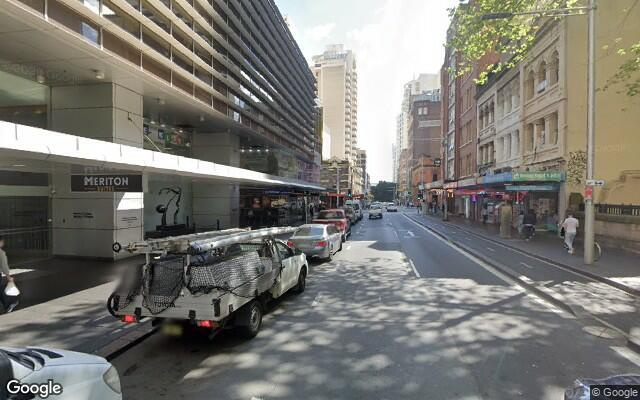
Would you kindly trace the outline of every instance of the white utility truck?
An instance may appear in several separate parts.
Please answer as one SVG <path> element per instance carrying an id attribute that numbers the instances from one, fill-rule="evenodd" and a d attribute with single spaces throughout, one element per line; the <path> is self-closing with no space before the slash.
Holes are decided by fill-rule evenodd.
<path id="1" fill-rule="evenodd" d="M 300 294 L 305 289 L 308 266 L 306 256 L 299 250 L 290 247 L 277 237 L 296 231 L 293 227 L 255 229 L 237 229 L 209 232 L 135 242 L 123 247 L 115 242 L 113 246 L 114 252 L 123 250 L 146 255 L 145 263 L 127 271 L 116 291 L 109 297 L 107 306 L 112 315 L 127 323 L 137 322 L 146 317 L 153 318 L 154 323 L 164 322 L 167 333 L 180 334 L 185 328 L 196 327 L 209 329 L 213 333 L 233 326 L 243 337 L 252 338 L 260 331 L 263 312 L 268 301 L 279 297 L 291 289 Z"/>

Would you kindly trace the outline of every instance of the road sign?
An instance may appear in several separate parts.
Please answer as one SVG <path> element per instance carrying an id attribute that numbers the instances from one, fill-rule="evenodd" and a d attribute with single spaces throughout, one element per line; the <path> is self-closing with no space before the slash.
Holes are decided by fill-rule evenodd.
<path id="1" fill-rule="evenodd" d="M 592 199 L 593 197 L 593 186 L 586 186 L 585 189 L 585 199 Z"/>
<path id="2" fill-rule="evenodd" d="M 441 164 L 441 160 L 440 158 L 436 158 L 434 161 L 434 165 L 435 167 L 439 167 Z"/>
<path id="3" fill-rule="evenodd" d="M 586 186 L 603 186 L 605 185 L 605 181 L 603 180 L 598 180 L 592 179 L 586 181 Z"/>

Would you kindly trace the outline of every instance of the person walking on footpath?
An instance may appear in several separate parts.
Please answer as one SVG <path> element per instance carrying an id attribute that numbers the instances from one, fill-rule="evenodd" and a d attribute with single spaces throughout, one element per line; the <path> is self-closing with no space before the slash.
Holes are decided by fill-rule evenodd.
<path id="1" fill-rule="evenodd" d="M 483 206 L 481 210 L 482 222 L 485 226 L 487 224 L 488 216 L 488 209 L 486 204 L 484 205 Z"/>
<path id="2" fill-rule="evenodd" d="M 569 254 L 574 254 L 574 250 L 573 243 L 577 234 L 577 230 L 579 226 L 579 221 L 573 216 L 571 212 L 569 212 L 567 217 L 562 224 L 562 228 L 564 229 L 564 242 Z"/>
<path id="3" fill-rule="evenodd" d="M 4 248 L 5 243 L 4 238 L 0 235 L 0 303 L 2 303 L 3 309 L 6 313 L 12 312 L 17 305 L 17 301 L 10 301 L 5 294 L 5 289 L 9 283 L 14 281 L 14 279 L 11 275 L 10 271 L 7 257 Z"/>
<path id="4" fill-rule="evenodd" d="M 535 232 L 535 227 L 537 223 L 537 217 L 533 209 L 529 209 L 525 215 L 523 219 L 523 231 L 526 241 L 528 241 L 534 236 Z"/>

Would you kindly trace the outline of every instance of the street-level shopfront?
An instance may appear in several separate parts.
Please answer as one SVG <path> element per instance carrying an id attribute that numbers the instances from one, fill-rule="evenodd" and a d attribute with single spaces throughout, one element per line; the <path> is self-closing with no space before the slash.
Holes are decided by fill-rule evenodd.
<path id="1" fill-rule="evenodd" d="M 477 193 L 480 198 L 479 204 L 480 210 L 486 207 L 488 216 L 488 223 L 499 223 L 498 209 L 501 203 L 509 200 L 513 202 L 514 218 L 521 212 L 533 210 L 537 217 L 538 223 L 537 229 L 556 230 L 558 221 L 565 215 L 561 206 L 564 202 L 562 187 L 562 183 L 566 179 L 563 171 L 526 171 L 524 172 L 508 172 L 492 175 L 487 175 L 478 179 L 478 185 L 483 188 Z"/>

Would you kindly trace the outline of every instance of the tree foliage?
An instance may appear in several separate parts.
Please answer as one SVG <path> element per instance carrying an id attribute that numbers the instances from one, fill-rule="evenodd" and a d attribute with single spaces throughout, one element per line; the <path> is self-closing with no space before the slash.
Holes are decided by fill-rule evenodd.
<path id="1" fill-rule="evenodd" d="M 457 64 L 454 72 L 459 76 L 463 75 L 471 71 L 475 64 L 483 55 L 493 52 L 501 55 L 501 59 L 497 63 L 488 65 L 486 69 L 479 72 L 477 83 L 484 84 L 490 74 L 514 67 L 523 60 L 535 42 L 536 34 L 543 25 L 554 19 L 566 17 L 547 10 L 573 9 L 587 6 L 586 0 L 472 0 L 467 3 L 450 10 L 450 16 L 454 22 L 446 45 L 457 54 Z M 612 85 L 622 84 L 630 97 L 640 93 L 640 40 L 635 42 L 636 38 L 632 38 L 634 44 L 627 48 L 619 46 L 622 39 L 618 38 L 612 44 L 619 55 L 627 58 L 621 65 L 617 73 L 608 80 L 605 89 Z M 511 17 L 494 19 L 482 19 L 487 15 L 496 13 L 518 14 L 525 13 L 535 13 L 531 15 L 516 15 Z M 628 16 L 639 1 L 637 0 L 630 8 L 620 10 Z M 572 14 L 586 13 L 585 9 L 576 9 Z"/>

